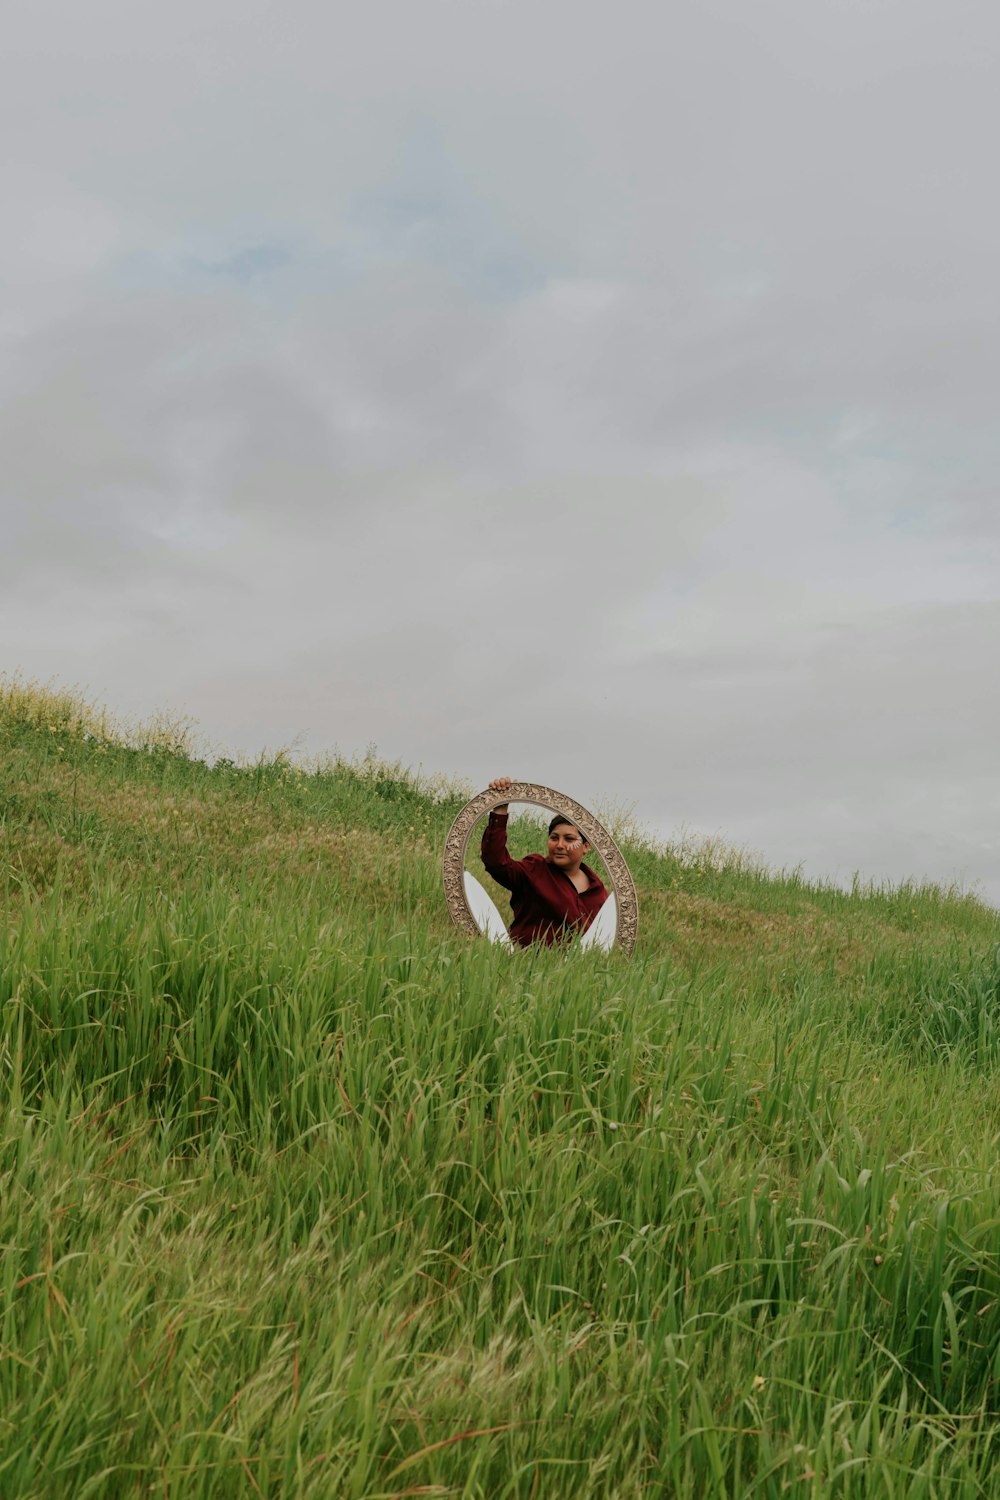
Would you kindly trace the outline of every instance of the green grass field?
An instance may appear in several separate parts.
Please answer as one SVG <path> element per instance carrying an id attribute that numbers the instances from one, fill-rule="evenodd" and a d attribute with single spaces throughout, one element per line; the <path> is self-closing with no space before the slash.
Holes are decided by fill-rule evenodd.
<path id="1" fill-rule="evenodd" d="M 921 886 L 847 892 L 771 875 L 718 851 L 678 853 L 624 840 L 642 904 L 636 955 L 498 951 L 451 929 L 440 889 L 439 848 L 465 793 L 369 760 L 298 768 L 279 755 L 250 766 L 198 760 L 179 727 L 121 730 L 62 693 L 6 680 L 0 703 L 0 1497 L 17 1497 L 762 1496 L 1000 1496 L 1000 1172 L 1000 915 L 968 896 Z"/>

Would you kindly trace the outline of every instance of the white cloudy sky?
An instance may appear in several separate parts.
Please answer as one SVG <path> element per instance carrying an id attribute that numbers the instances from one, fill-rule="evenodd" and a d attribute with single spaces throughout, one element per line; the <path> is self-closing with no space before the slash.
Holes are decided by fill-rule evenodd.
<path id="1" fill-rule="evenodd" d="M 547 782 L 585 801 L 629 803 L 657 831 L 714 831 L 814 876 L 961 879 L 1000 903 L 997 652 L 1000 635 L 1000 197 L 996 189 L 1000 12 L 991 0 L 366 0 L 365 4 L 239 0 L 38 0 L 7 18 L 0 74 L 3 203 L 0 416 L 0 669 L 78 685 L 122 712 L 187 711 L 218 746 L 363 750 L 484 782 L 500 772 Z"/>

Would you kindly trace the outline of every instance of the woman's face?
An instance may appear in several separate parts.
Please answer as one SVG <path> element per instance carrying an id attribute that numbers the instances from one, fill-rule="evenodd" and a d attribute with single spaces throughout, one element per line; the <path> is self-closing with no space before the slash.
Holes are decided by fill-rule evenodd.
<path id="1" fill-rule="evenodd" d="M 548 834 L 548 856 L 553 863 L 563 868 L 579 863 L 588 847 L 579 830 L 571 824 L 561 822 Z"/>

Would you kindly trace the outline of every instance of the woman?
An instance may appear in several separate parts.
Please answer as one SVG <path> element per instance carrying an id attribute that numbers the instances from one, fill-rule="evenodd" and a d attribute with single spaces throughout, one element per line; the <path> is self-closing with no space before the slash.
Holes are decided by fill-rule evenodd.
<path id="1" fill-rule="evenodd" d="M 559 814 L 549 824 L 547 858 L 534 853 L 519 861 L 511 858 L 507 849 L 508 804 L 504 804 L 491 811 L 481 846 L 482 862 L 489 874 L 511 893 L 512 923 L 509 934 L 513 943 L 524 948 L 537 941 L 548 945 L 579 934 L 589 927 L 609 894 L 599 877 L 582 860 L 591 847 L 579 828 Z M 505 792 L 512 784 L 510 778 L 502 777 L 490 782 L 490 790 Z"/>

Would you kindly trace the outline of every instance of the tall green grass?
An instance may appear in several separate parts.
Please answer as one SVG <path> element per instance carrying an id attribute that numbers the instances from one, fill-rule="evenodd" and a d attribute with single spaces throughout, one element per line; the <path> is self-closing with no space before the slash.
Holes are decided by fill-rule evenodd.
<path id="1" fill-rule="evenodd" d="M 368 760 L 299 767 L 280 754 L 248 766 L 199 760 L 186 744 L 94 731 L 23 685 L 0 710 L 0 1496 L 90 1496 L 968 1496 L 991 1495 L 1000 1424 L 1000 1265 L 998 1259 L 997 914 L 959 893 L 923 888 L 842 893 L 696 854 L 629 845 L 643 907 L 637 955 L 497 951 L 451 930 L 440 893 L 439 846 L 465 791 Z"/>

